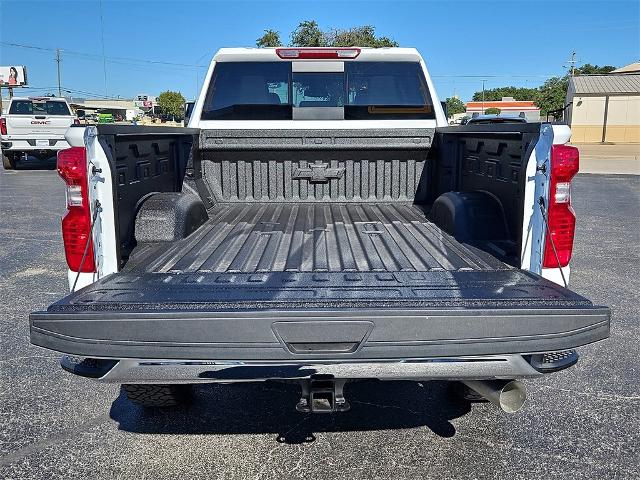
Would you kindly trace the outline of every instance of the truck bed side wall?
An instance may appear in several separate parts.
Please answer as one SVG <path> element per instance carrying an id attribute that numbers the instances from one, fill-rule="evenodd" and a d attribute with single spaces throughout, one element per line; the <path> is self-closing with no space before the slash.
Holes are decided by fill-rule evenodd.
<path id="1" fill-rule="evenodd" d="M 434 151 L 437 156 L 431 178 L 430 201 L 449 191 L 487 191 L 498 199 L 503 208 L 510 238 L 517 246 L 518 252 L 521 245 L 526 165 L 539 137 L 540 124 L 515 124 L 472 125 L 460 127 L 443 127 L 436 130 Z"/>
<path id="2" fill-rule="evenodd" d="M 135 244 L 134 229 L 136 214 L 142 200 L 150 194 L 158 192 L 177 192 L 181 190 L 189 156 L 197 131 L 179 128 L 126 126 L 98 125 L 99 140 L 110 162 L 113 177 L 115 213 L 119 255 L 121 262 L 126 259 Z"/>

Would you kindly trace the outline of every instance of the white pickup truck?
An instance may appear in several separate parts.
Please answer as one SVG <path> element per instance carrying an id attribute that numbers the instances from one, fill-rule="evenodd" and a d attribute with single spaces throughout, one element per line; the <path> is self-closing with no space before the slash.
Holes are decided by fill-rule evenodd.
<path id="1" fill-rule="evenodd" d="M 72 294 L 30 316 L 31 342 L 63 353 L 62 368 L 78 375 L 121 384 L 129 399 L 149 407 L 178 403 L 191 383 L 277 381 L 299 383 L 302 395 L 296 407 L 301 412 L 336 412 L 350 408 L 343 389 L 347 382 L 365 378 L 424 381 L 438 379 L 459 382 L 468 398 L 480 395 L 512 413 L 522 406 L 525 396 L 521 378 L 534 378 L 570 367 L 578 358 L 575 348 L 609 336 L 610 311 L 567 289 L 575 226 L 570 191 L 579 160 L 577 148 L 565 145 L 571 135 L 567 126 L 544 123 L 504 123 L 449 127 L 423 59 L 414 48 L 281 48 L 273 49 L 221 49 L 214 57 L 187 128 L 102 125 L 70 128 L 65 136 L 72 147 L 58 154 L 58 171 L 67 185 L 67 213 L 61 224 Z"/>
<path id="2" fill-rule="evenodd" d="M 21 158 L 30 155 L 43 159 L 51 158 L 58 151 L 70 147 L 64 136 L 70 125 L 79 124 L 77 117 L 73 114 L 65 98 L 51 97 L 13 97 L 8 105 L 6 114 L 0 116 L 0 147 L 2 154 L 3 165 L 5 169 L 14 169 Z"/>

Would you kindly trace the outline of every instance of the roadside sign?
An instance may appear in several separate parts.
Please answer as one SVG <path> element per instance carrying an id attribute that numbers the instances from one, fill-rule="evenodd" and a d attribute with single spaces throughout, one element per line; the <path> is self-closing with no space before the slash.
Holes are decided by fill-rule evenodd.
<path id="1" fill-rule="evenodd" d="M 27 72 L 25 66 L 0 66 L 0 87 L 23 87 L 27 86 Z"/>

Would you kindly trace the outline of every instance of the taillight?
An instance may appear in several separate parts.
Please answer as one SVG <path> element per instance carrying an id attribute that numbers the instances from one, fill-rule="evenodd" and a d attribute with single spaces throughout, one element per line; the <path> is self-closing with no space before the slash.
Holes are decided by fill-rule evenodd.
<path id="1" fill-rule="evenodd" d="M 553 145 L 551 155 L 551 171 L 549 197 L 547 212 L 548 220 L 548 228 L 544 251 L 543 264 L 544 268 L 553 268 L 564 267 L 568 265 L 572 255 L 576 220 L 575 213 L 571 206 L 571 181 L 579 169 L 579 153 L 577 148 L 564 145 Z"/>
<path id="2" fill-rule="evenodd" d="M 66 188 L 67 212 L 62 220 L 62 231 L 67 264 L 72 271 L 91 272 L 95 271 L 93 244 L 91 237 L 91 213 L 88 198 L 88 180 L 86 158 L 86 151 L 84 147 L 71 147 L 71 148 L 59 151 L 57 157 L 57 167 L 59 175 L 66 181 Z"/>
<path id="3" fill-rule="evenodd" d="M 3 135 L 7 135 L 7 130 L 6 119 L 4 118 L 0 118 L 0 134 Z"/>
<path id="4" fill-rule="evenodd" d="M 276 53 L 280 58 L 287 59 L 351 59 L 355 58 L 360 54 L 361 50 L 360 48 L 343 48 L 277 48 Z"/>

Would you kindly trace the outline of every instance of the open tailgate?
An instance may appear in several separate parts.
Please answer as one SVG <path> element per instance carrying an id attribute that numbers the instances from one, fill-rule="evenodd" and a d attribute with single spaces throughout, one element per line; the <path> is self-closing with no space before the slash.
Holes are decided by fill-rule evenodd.
<path id="1" fill-rule="evenodd" d="M 537 275 L 519 269 L 493 271 L 363 272 L 169 273 L 119 273 L 110 275 L 30 316 L 31 342 L 43 347 L 75 355 L 110 358 L 233 360 L 360 359 L 394 359 L 493 354 L 532 353 L 569 349 L 606 338 L 609 334 L 610 310 L 605 307 L 594 306 L 590 301 Z"/>

